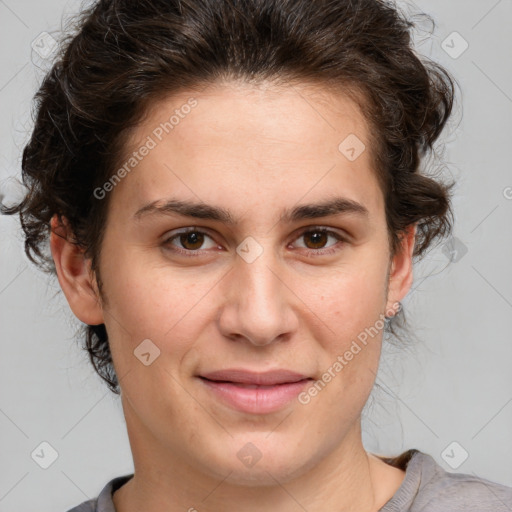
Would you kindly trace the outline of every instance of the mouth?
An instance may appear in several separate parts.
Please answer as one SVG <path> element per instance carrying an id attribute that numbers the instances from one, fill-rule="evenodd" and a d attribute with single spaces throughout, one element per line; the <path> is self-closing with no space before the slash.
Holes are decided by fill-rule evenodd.
<path id="1" fill-rule="evenodd" d="M 304 380 L 313 380 L 309 378 L 303 379 L 297 380 L 299 381 L 277 383 L 265 385 L 257 384 L 250 384 L 246 383 L 229 381 L 217 380 L 213 380 L 202 377 L 199 378 L 209 382 L 217 384 L 228 384 L 242 388 L 247 389 L 269 389 L 273 388 L 277 386 L 284 386 L 289 384 L 293 384 L 298 382 L 302 382 Z"/>
<path id="2" fill-rule="evenodd" d="M 242 370 L 228 370 L 197 376 L 208 393 L 217 401 L 237 411 L 253 414 L 266 414 L 277 411 L 289 405 L 313 378 L 304 375 L 282 370 L 264 373 L 255 373 Z"/>
<path id="3" fill-rule="evenodd" d="M 298 382 L 303 380 L 312 379 L 307 374 L 303 374 L 284 369 L 278 369 L 265 372 L 256 372 L 249 370 L 233 368 L 233 369 L 220 370 L 201 374 L 199 377 L 213 382 L 221 382 L 237 384 L 243 384 L 257 386 L 273 386 L 283 384 L 288 384 Z"/>

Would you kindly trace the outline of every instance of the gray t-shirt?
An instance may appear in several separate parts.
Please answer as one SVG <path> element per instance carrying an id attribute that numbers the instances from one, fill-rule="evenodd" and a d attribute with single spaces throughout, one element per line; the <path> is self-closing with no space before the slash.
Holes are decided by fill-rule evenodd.
<path id="1" fill-rule="evenodd" d="M 512 488 L 469 474 L 447 472 L 429 455 L 416 449 L 410 449 L 396 457 L 390 458 L 380 457 L 386 462 L 407 472 L 401 485 L 394 495 L 378 512 L 512 512 Z M 111 495 L 134 475 L 130 474 L 114 478 L 108 482 L 97 498 L 82 503 L 67 512 L 116 512 Z"/>

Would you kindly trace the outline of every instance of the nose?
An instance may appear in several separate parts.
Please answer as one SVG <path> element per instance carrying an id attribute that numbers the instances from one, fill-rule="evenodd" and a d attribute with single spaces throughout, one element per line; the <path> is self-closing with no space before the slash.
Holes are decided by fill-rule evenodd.
<path id="1" fill-rule="evenodd" d="M 264 346 L 278 340 L 284 341 L 290 337 L 296 330 L 299 323 L 297 315 L 297 307 L 298 301 L 286 279 L 282 266 L 278 260 L 272 256 L 270 249 L 264 251 L 256 260 L 249 263 L 241 257 L 237 256 L 232 269 L 224 283 L 222 311 L 219 316 L 219 327 L 223 335 L 234 340 L 239 340 L 243 339 L 256 346 Z"/>

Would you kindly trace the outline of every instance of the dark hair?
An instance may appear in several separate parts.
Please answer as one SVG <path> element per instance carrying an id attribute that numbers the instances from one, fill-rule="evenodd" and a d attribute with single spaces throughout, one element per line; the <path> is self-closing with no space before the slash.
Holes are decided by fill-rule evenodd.
<path id="1" fill-rule="evenodd" d="M 128 136 L 154 101 L 179 91 L 198 89 L 211 83 L 236 78 L 254 84 L 267 79 L 276 84 L 317 83 L 349 95 L 358 105 L 371 127 L 371 155 L 384 198 L 391 252 L 395 252 L 406 227 L 418 223 L 414 257 L 421 257 L 434 240 L 451 233 L 452 217 L 448 185 L 420 173 L 420 162 L 431 151 L 452 111 L 455 81 L 443 67 L 415 53 L 411 29 L 416 25 L 390 1 L 371 0 L 100 0 L 75 17 L 75 29 L 62 39 L 58 55 L 35 97 L 36 111 L 35 126 L 22 154 L 22 177 L 28 192 L 19 204 L 1 209 L 7 215 L 19 213 L 25 236 L 25 251 L 30 260 L 55 276 L 54 260 L 44 251 L 48 243 L 52 215 L 68 219 L 76 244 L 83 248 L 102 292 L 99 259 L 109 200 L 98 200 L 92 193 L 109 179 L 119 164 Z M 121 391 L 112 361 L 105 324 L 83 326 L 84 346 L 96 371 L 114 393 Z M 391 333 L 404 320 L 402 310 L 387 323 Z"/>

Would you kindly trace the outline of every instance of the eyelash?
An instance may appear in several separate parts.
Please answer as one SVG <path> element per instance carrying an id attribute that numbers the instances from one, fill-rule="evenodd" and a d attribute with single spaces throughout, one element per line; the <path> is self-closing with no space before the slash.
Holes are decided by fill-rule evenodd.
<path id="1" fill-rule="evenodd" d="M 333 236 L 340 241 L 345 243 L 347 242 L 346 238 L 336 232 L 323 227 L 319 227 L 313 226 L 301 232 L 297 238 L 300 238 L 307 234 L 314 233 L 325 233 Z M 184 234 L 195 233 L 200 233 L 207 236 L 213 240 L 213 239 L 207 232 L 194 228 L 189 228 L 179 232 L 164 240 L 163 245 L 166 246 L 171 246 L 171 242 L 175 239 Z M 339 250 L 342 250 L 340 248 L 336 249 L 336 245 L 326 249 L 307 249 L 308 256 L 317 256 L 321 256 L 333 254 Z M 186 250 L 173 246 L 169 251 L 188 257 L 197 257 L 202 255 L 203 250 Z"/>

